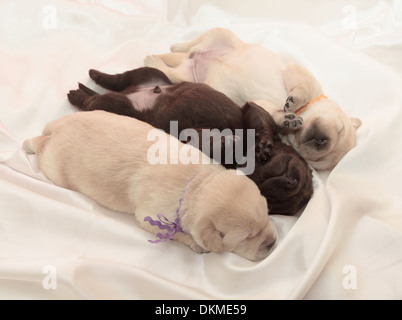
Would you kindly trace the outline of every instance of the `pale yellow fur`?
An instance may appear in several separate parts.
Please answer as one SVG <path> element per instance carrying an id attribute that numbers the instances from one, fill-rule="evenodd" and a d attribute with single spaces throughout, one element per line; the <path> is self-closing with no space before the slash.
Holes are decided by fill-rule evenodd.
<path id="1" fill-rule="evenodd" d="M 153 165 L 148 162 L 147 151 L 154 142 L 146 140 L 148 133 L 156 128 L 138 120 L 101 111 L 92 111 L 68 115 L 47 124 L 41 136 L 25 141 L 24 148 L 27 152 L 36 153 L 40 169 L 56 185 L 83 193 L 109 209 L 134 214 L 142 228 L 155 234 L 162 231 L 143 221 L 147 215 L 157 220 L 157 214 L 162 213 L 171 221 L 175 220 L 179 200 L 186 189 L 182 206 L 181 226 L 186 233 L 177 233 L 173 239 L 185 244 L 197 252 L 213 251 L 217 252 L 230 251 L 250 260 L 258 260 L 266 257 L 276 236 L 275 226 L 268 217 L 267 203 L 254 182 L 245 176 L 237 175 L 234 170 L 227 170 L 216 164 L 159 164 Z M 163 133 L 166 139 L 168 155 L 173 143 L 178 145 L 180 150 L 185 146 L 175 138 Z M 206 156 L 196 149 L 201 163 Z"/>
<path id="2" fill-rule="evenodd" d="M 170 54 L 147 56 L 144 61 L 146 66 L 154 67 L 164 72 L 173 82 L 188 81 L 195 81 L 192 71 L 192 57 L 194 53 L 215 51 L 222 54 L 206 60 L 207 70 L 204 82 L 215 89 L 224 93 L 240 106 L 249 101 L 254 101 L 270 112 L 280 126 L 283 120 L 284 106 L 288 97 L 292 95 L 294 102 L 289 104 L 288 112 L 294 112 L 311 100 L 323 93 L 320 83 L 308 70 L 298 64 L 286 64 L 273 52 L 261 46 L 245 43 L 229 30 L 221 28 L 216 28 L 207 31 L 190 42 L 172 44 Z M 358 118 L 349 118 L 343 111 L 336 102 L 329 98 L 312 104 L 300 115 L 304 120 L 301 129 L 283 138 L 285 142 L 291 144 L 315 169 L 325 170 L 334 168 L 344 155 L 355 146 L 357 128 L 362 124 Z M 305 143 L 311 136 L 312 125 L 317 127 L 320 132 L 324 131 L 328 137 L 325 150 L 317 150 L 312 143 Z"/>

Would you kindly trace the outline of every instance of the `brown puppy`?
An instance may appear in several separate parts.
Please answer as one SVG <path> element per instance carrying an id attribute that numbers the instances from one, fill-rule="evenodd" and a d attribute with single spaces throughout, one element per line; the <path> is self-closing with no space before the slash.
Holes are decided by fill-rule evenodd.
<path id="1" fill-rule="evenodd" d="M 292 148 L 281 143 L 276 137 L 277 132 L 297 130 L 301 125 L 301 119 L 290 113 L 284 114 L 281 127 L 277 126 L 269 113 L 253 103 L 246 103 L 241 109 L 223 94 L 203 84 L 187 83 L 171 84 L 170 80 L 160 71 L 153 68 L 141 68 L 114 75 L 108 75 L 95 70 L 89 70 L 90 77 L 98 84 L 113 92 L 100 95 L 80 83 L 78 90 L 72 90 L 68 95 L 69 101 L 81 110 L 87 111 L 96 110 L 103 110 L 136 118 L 172 134 L 172 121 L 177 121 L 179 133 L 188 128 L 195 128 L 197 135 L 192 137 L 190 143 L 204 151 L 203 146 L 208 145 L 213 154 L 208 154 L 227 168 L 248 167 L 255 154 L 254 170 L 246 172 L 259 186 L 263 194 L 269 200 L 271 214 L 295 214 L 307 203 L 313 192 L 311 171 L 307 164 Z M 247 142 L 247 129 L 254 129 L 256 142 L 251 145 Z M 206 129 L 218 129 L 218 132 L 205 137 L 201 132 Z M 238 164 L 243 160 L 243 154 L 247 154 L 246 163 Z M 236 135 L 236 129 L 243 129 L 240 135 Z M 239 158 L 238 149 L 242 152 Z M 218 146 L 215 142 L 218 138 Z"/>
<path id="2" fill-rule="evenodd" d="M 313 194 L 312 173 L 306 162 L 293 148 L 286 144 L 282 143 L 278 134 L 287 130 L 289 124 L 293 126 L 292 122 L 298 120 L 289 115 L 288 123 L 284 124 L 285 129 L 277 127 L 275 121 L 272 116 L 261 107 L 253 103 L 248 103 L 243 109 L 243 118 L 246 123 L 252 123 L 258 132 L 268 133 L 274 140 L 273 146 L 270 150 L 270 161 L 262 161 L 257 164 L 256 169 L 249 177 L 255 182 L 268 201 L 269 207 L 274 209 L 275 212 L 286 214 L 286 212 L 295 213 L 306 204 Z M 271 128 L 271 132 L 266 128 Z M 259 129 L 264 128 L 265 130 Z"/>

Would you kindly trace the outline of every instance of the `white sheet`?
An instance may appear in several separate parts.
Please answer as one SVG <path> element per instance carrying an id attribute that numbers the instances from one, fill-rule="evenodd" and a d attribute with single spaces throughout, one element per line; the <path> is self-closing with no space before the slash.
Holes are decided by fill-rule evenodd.
<path id="1" fill-rule="evenodd" d="M 402 99 L 402 1 L 341 1 L 318 4 L 313 1 L 229 1 L 142 1 L 43 1 L 6 0 L 0 3 L 1 22 L 0 47 L 0 207 L 0 299 L 339 299 L 402 299 L 402 138 Z M 190 39 L 216 25 L 229 28 L 245 41 L 259 43 L 281 54 L 298 60 L 311 70 L 322 83 L 325 93 L 339 102 L 348 114 L 362 119 L 357 145 L 332 172 L 315 173 L 315 193 L 299 219 L 295 217 L 274 216 L 281 239 L 273 254 L 259 263 L 250 262 L 230 253 L 220 255 L 212 253 L 200 255 L 173 241 L 156 245 L 146 242 L 154 236 L 139 228 L 134 217 L 106 210 L 84 196 L 55 186 L 46 180 L 37 168 L 34 155 L 29 157 L 19 148 L 24 139 L 39 134 L 46 123 L 62 115 L 75 112 L 66 99 L 66 93 L 80 81 L 94 87 L 87 74 L 90 68 L 115 73 L 142 66 L 144 55 L 166 52 L 172 43 Z"/>

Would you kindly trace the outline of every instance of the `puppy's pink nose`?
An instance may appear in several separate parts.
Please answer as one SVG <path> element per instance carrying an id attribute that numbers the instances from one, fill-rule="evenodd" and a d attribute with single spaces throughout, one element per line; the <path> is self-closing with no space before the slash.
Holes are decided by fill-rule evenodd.
<path id="1" fill-rule="evenodd" d="M 272 247 L 275 245 L 277 237 L 277 233 L 276 228 L 274 223 L 269 218 L 269 222 L 266 230 L 267 230 L 263 244 L 263 245 L 271 248 Z"/>
<path id="2" fill-rule="evenodd" d="M 271 233 L 267 234 L 265 239 L 263 243 L 264 246 L 270 247 L 270 248 L 274 246 L 276 242 L 276 233 Z"/>

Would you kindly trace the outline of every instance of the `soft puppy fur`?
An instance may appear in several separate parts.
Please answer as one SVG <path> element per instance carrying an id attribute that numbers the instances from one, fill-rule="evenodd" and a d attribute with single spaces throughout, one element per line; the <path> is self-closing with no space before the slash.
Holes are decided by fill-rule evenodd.
<path id="1" fill-rule="evenodd" d="M 243 109 L 243 118 L 245 122 L 253 124 L 257 132 L 268 133 L 267 128 L 277 128 L 276 132 L 271 131 L 269 136 L 274 137 L 273 147 L 270 150 L 270 157 L 268 161 L 262 161 L 257 164 L 256 169 L 249 177 L 256 183 L 263 195 L 267 198 L 270 208 L 275 212 L 285 214 L 293 214 L 298 212 L 300 208 L 304 207 L 313 194 L 312 172 L 304 159 L 291 147 L 281 142 L 277 133 L 284 131 L 277 127 L 272 116 L 261 107 L 253 103 L 248 103 Z M 299 125 L 298 119 L 289 114 L 285 121 L 284 127 L 287 131 L 288 126 L 294 127 Z M 258 130 L 261 128 L 265 128 L 265 130 Z"/>
<path id="2" fill-rule="evenodd" d="M 264 258 L 269 254 L 276 237 L 276 229 L 267 214 L 267 203 L 254 182 L 244 176 L 238 176 L 234 170 L 227 170 L 220 165 L 208 164 L 170 164 L 150 164 L 149 159 L 149 151 L 154 142 L 148 140 L 149 132 L 155 129 L 148 124 L 135 119 L 102 111 L 92 111 L 68 115 L 47 124 L 42 135 L 25 141 L 24 148 L 27 152 L 36 153 L 40 169 L 56 185 L 83 193 L 107 208 L 135 215 L 142 228 L 155 234 L 162 231 L 144 221 L 145 216 L 150 216 L 157 221 L 157 214 L 162 213 L 172 222 L 177 218 L 176 209 L 182 196 L 180 224 L 184 232 L 176 233 L 173 238 L 199 252 L 211 251 L 219 253 L 226 251 L 233 252 L 249 260 L 256 261 Z M 176 139 L 158 130 L 160 139 L 165 138 L 165 146 L 169 155 L 173 144 L 178 144 L 178 153 L 183 148 L 193 148 L 200 160 L 206 156 L 197 149 L 181 143 Z"/>
<path id="3" fill-rule="evenodd" d="M 171 53 L 160 55 L 153 55 L 145 58 L 145 65 L 156 68 L 164 72 L 172 82 L 193 81 L 207 84 L 226 95 L 240 105 L 247 101 L 254 101 L 272 114 L 275 119 L 285 111 L 289 111 L 300 114 L 304 121 L 297 131 L 288 133 L 283 140 L 292 145 L 316 170 L 331 170 L 356 143 L 356 130 L 361 124 L 360 119 L 348 117 L 336 102 L 324 96 L 320 83 L 310 72 L 300 65 L 283 63 L 278 56 L 264 47 L 243 42 L 231 30 L 216 28 L 208 31 L 191 41 L 183 43 L 176 43 L 171 46 Z"/>
<path id="4" fill-rule="evenodd" d="M 209 141 L 202 141 L 201 129 L 229 129 L 233 134 L 223 140 L 220 146 L 220 159 L 225 167 L 231 169 L 238 167 L 232 154 L 227 153 L 227 143 L 238 144 L 237 137 L 246 141 L 246 136 L 238 137 L 234 136 L 235 129 L 242 129 L 245 134 L 247 129 L 255 129 L 256 143 L 251 151 L 256 153 L 256 160 L 254 172 L 249 177 L 256 182 L 262 193 L 268 200 L 270 213 L 292 215 L 297 213 L 308 201 L 313 193 L 311 170 L 303 158 L 292 148 L 279 141 L 276 136 L 278 132 L 296 130 L 303 124 L 300 118 L 291 113 L 283 113 L 278 126 L 269 113 L 254 103 L 247 103 L 241 108 L 223 94 L 211 88 L 207 85 L 187 82 L 176 84 L 172 84 L 165 74 L 155 68 L 139 68 L 119 74 L 110 75 L 94 70 L 89 70 L 90 77 L 98 84 L 113 91 L 100 95 L 80 83 L 78 90 L 71 90 L 68 95 L 69 101 L 81 110 L 88 111 L 98 109 L 133 117 L 169 132 L 171 121 L 178 120 L 179 130 L 193 128 L 197 129 L 199 140 L 197 144 L 200 148 L 206 143 L 210 144 L 213 151 L 212 158 L 216 156 L 219 151 L 214 150 L 213 138 Z M 250 146 L 243 145 L 243 150 Z"/>

